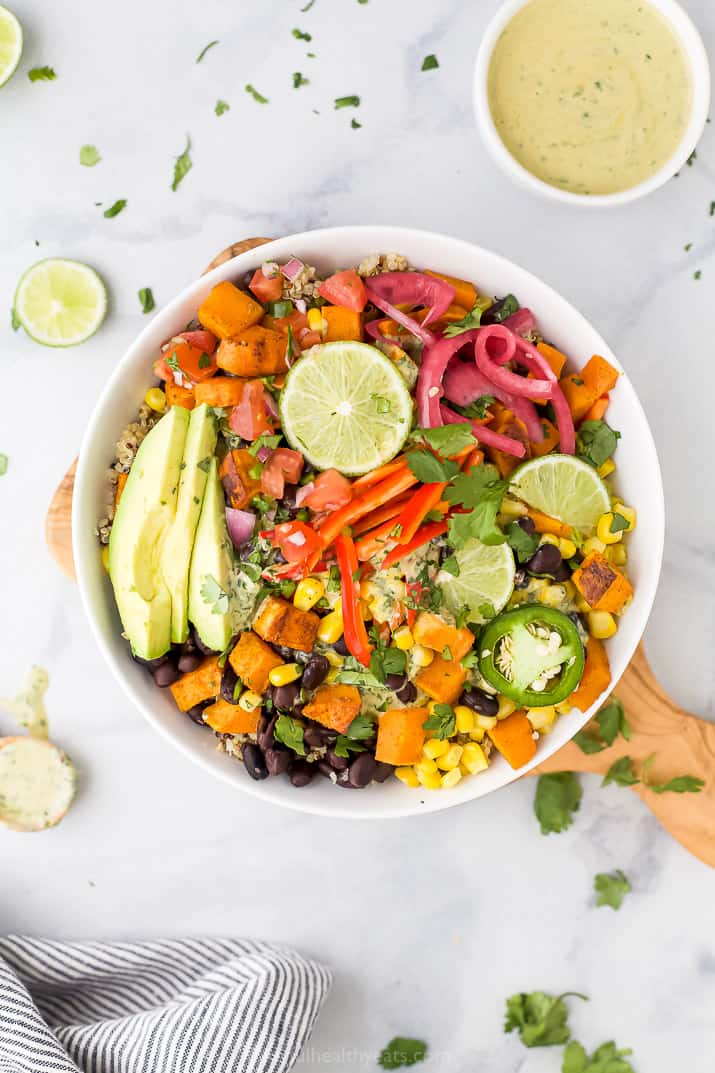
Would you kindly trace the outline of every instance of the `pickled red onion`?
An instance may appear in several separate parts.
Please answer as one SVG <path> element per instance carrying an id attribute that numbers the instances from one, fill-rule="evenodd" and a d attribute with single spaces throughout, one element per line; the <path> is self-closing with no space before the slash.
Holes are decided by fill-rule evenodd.
<path id="1" fill-rule="evenodd" d="M 514 438 L 498 433 L 486 426 L 481 425 L 476 421 L 469 421 L 474 435 L 477 441 L 517 458 L 524 458 L 526 451 L 524 444 Z M 443 424 L 464 423 L 468 420 L 446 406 L 440 405 L 440 413 Z"/>

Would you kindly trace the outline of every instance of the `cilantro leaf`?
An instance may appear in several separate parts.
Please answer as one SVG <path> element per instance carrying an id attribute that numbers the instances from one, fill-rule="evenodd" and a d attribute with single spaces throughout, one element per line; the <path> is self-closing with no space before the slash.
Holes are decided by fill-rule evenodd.
<path id="1" fill-rule="evenodd" d="M 190 155 L 191 144 L 189 135 L 187 135 L 185 148 L 181 154 L 175 159 L 173 175 L 173 180 L 171 186 L 171 190 L 175 192 L 180 184 L 191 169 L 193 165 Z"/>
<path id="2" fill-rule="evenodd" d="M 406 653 L 394 647 L 382 648 L 376 647 L 372 652 L 370 658 L 370 671 L 380 683 L 385 683 L 388 674 L 404 674 L 406 663 Z"/>
<path id="3" fill-rule="evenodd" d="M 205 575 L 200 588 L 200 592 L 204 601 L 212 606 L 212 613 L 217 614 L 224 614 L 228 611 L 229 603 L 229 598 L 228 593 L 224 591 L 212 575 Z"/>
<path id="4" fill-rule="evenodd" d="M 594 732 L 583 730 L 577 733 L 573 739 L 574 743 L 580 748 L 582 752 L 588 755 L 592 755 L 604 750 L 606 746 Z"/>
<path id="5" fill-rule="evenodd" d="M 338 735 L 334 748 L 335 755 L 345 758 L 349 758 L 351 752 L 364 752 L 366 747 L 357 741 L 354 741 L 344 735 Z"/>
<path id="6" fill-rule="evenodd" d="M 413 474 L 423 483 L 436 483 L 446 481 L 459 472 L 459 467 L 457 463 L 448 459 L 441 459 L 428 450 L 412 450 L 407 456 L 408 466 Z"/>
<path id="7" fill-rule="evenodd" d="M 495 397 L 490 395 L 482 395 L 466 406 L 460 406 L 451 402 L 451 407 L 463 416 L 473 420 L 481 420 L 486 417 L 490 406 L 496 402 Z"/>
<path id="8" fill-rule="evenodd" d="M 371 719 L 366 715 L 362 714 L 358 714 L 354 718 L 347 729 L 345 736 L 353 741 L 369 740 L 375 734 L 375 725 Z"/>
<path id="9" fill-rule="evenodd" d="M 561 1069 L 562 1073 L 635 1073 L 632 1065 L 624 1059 L 632 1053 L 631 1049 L 618 1050 L 615 1043 L 610 1041 L 603 1044 L 589 1057 L 583 1046 L 578 1041 L 570 1041 L 564 1051 Z"/>
<path id="10" fill-rule="evenodd" d="M 230 110 L 230 106 L 225 100 L 219 99 L 216 102 L 214 110 L 216 115 L 220 117 L 222 115 L 227 111 Z"/>
<path id="11" fill-rule="evenodd" d="M 283 714 L 278 716 L 274 730 L 274 735 L 276 739 L 284 744 L 293 751 L 301 755 L 305 755 L 304 734 L 304 729 L 301 723 L 289 716 Z"/>
<path id="12" fill-rule="evenodd" d="M 522 1043 L 527 1047 L 559 1045 L 566 1042 L 569 1038 L 568 1013 L 564 998 L 571 996 L 587 1001 L 586 996 L 578 993 L 568 993 L 558 996 L 553 996 L 543 992 L 536 991 L 529 993 L 522 993 L 511 996 L 506 1002 L 505 1032 L 518 1031 Z"/>
<path id="13" fill-rule="evenodd" d="M 304 41 L 308 42 L 312 40 L 312 35 L 308 33 L 297 28 L 292 29 L 292 35 L 295 39 Z"/>
<path id="14" fill-rule="evenodd" d="M 127 204 L 127 199 L 119 199 L 103 212 L 103 216 L 106 218 L 113 218 L 123 211 Z"/>
<path id="15" fill-rule="evenodd" d="M 292 76 L 292 80 L 293 88 L 299 88 L 302 86 L 309 84 L 309 79 L 303 76 L 301 72 L 294 72 Z"/>
<path id="16" fill-rule="evenodd" d="M 413 1065 L 424 1060 L 427 1053 L 427 1044 L 422 1041 L 405 1037 L 394 1037 L 382 1051 L 378 1059 L 379 1065 L 386 1070 L 391 1070 Z"/>
<path id="17" fill-rule="evenodd" d="M 28 71 L 28 77 L 31 82 L 42 81 L 51 81 L 56 79 L 56 73 L 52 67 L 48 66 L 34 67 Z"/>
<path id="18" fill-rule="evenodd" d="M 450 487 L 445 490 L 445 499 L 453 505 L 461 505 L 468 508 L 473 508 L 486 499 L 495 499 L 500 503 L 508 485 L 508 481 L 502 481 L 495 466 L 491 465 L 482 465 L 472 469 L 469 474 L 459 473 L 454 479 Z"/>
<path id="19" fill-rule="evenodd" d="M 450 704 L 438 703 L 433 706 L 432 712 L 423 724 L 424 729 L 432 731 L 435 737 L 441 740 L 447 739 L 454 733 L 456 721 L 455 711 Z"/>
<path id="20" fill-rule="evenodd" d="M 518 562 L 522 564 L 528 561 L 534 554 L 539 544 L 539 535 L 535 533 L 531 534 L 527 532 L 519 525 L 517 521 L 512 521 L 506 532 L 507 542 L 514 552 Z"/>
<path id="21" fill-rule="evenodd" d="M 361 122 L 360 124 L 354 117 L 351 120 L 351 124 L 350 124 L 352 129 L 360 129 L 362 126 Z"/>
<path id="22" fill-rule="evenodd" d="M 577 451 L 579 456 L 597 469 L 614 454 L 621 433 L 614 430 L 603 420 L 586 420 L 579 426 L 577 442 Z"/>
<path id="23" fill-rule="evenodd" d="M 615 534 L 627 530 L 629 527 L 629 521 L 616 511 L 613 515 L 610 526 L 610 532 Z"/>
<path id="24" fill-rule="evenodd" d="M 475 537 L 488 545 L 502 544 L 507 538 L 496 522 L 496 518 L 509 482 L 499 479 L 497 469 L 489 464 L 473 468 L 469 474 L 461 473 L 456 476 L 449 487 L 445 489 L 444 498 L 452 504 L 472 508 L 468 513 L 455 514 L 449 519 L 447 541 L 453 548 L 460 548 L 470 539 Z"/>
<path id="25" fill-rule="evenodd" d="M 423 60 L 421 68 L 421 71 L 426 71 L 438 68 L 439 64 L 436 55 L 432 54 L 428 54 Z"/>
<path id="26" fill-rule="evenodd" d="M 596 906 L 609 906 L 615 910 L 619 909 L 626 893 L 630 892 L 631 887 L 623 871 L 619 869 L 611 873 L 599 873 L 594 878 L 594 888 L 598 896 L 596 902 Z"/>
<path id="27" fill-rule="evenodd" d="M 264 433 L 259 436 L 247 449 L 251 455 L 255 457 L 260 449 L 265 447 L 272 450 L 276 448 L 282 438 L 281 434 L 270 434 Z"/>
<path id="28" fill-rule="evenodd" d="M 147 287 L 148 288 L 141 288 L 138 292 L 138 297 L 144 314 L 150 313 L 155 307 L 155 300 L 153 294 L 152 289 Z"/>
<path id="29" fill-rule="evenodd" d="M 80 148 L 79 159 L 80 165 L 91 167 L 96 165 L 101 161 L 101 157 L 96 147 L 92 145 L 84 145 Z"/>
<path id="30" fill-rule="evenodd" d="M 471 310 L 461 319 L 447 324 L 444 330 L 444 336 L 450 338 L 454 337 L 467 331 L 475 329 L 480 327 L 483 310 L 479 304 L 475 304 Z"/>
<path id="31" fill-rule="evenodd" d="M 415 430 L 414 436 L 424 441 L 442 456 L 449 457 L 457 454 L 465 448 L 474 444 L 476 440 L 470 424 L 466 422 L 446 425 L 433 428 Z"/>
<path id="32" fill-rule="evenodd" d="M 201 51 L 197 57 L 196 62 L 197 64 L 201 62 L 204 58 L 208 51 L 219 44 L 219 40 L 213 40 L 208 43 Z"/>
<path id="33" fill-rule="evenodd" d="M 573 814 L 579 809 L 582 796 L 582 788 L 576 775 L 571 771 L 541 775 L 538 780 L 534 802 L 534 812 L 539 822 L 542 834 L 559 833 L 568 829 L 573 821 Z"/>
<path id="34" fill-rule="evenodd" d="M 257 103 L 264 104 L 269 103 L 269 99 L 264 96 L 259 92 L 255 88 L 252 84 L 248 83 L 245 87 L 246 92 L 250 94 Z"/>
<path id="35" fill-rule="evenodd" d="M 649 789 L 658 794 L 666 792 L 686 793 L 691 792 L 696 793 L 701 791 L 705 784 L 703 780 L 697 777 L 689 775 L 677 776 L 663 783 L 651 783 L 648 777 L 648 771 L 655 759 L 656 754 L 652 753 L 643 763 L 641 776 L 643 783 Z"/>
<path id="36" fill-rule="evenodd" d="M 346 107 L 358 107 L 360 104 L 360 99 L 359 95 L 348 95 L 334 99 L 334 108 L 337 110 Z"/>
<path id="37" fill-rule="evenodd" d="M 637 784 L 639 780 L 635 773 L 633 765 L 633 759 L 629 756 L 624 756 L 612 764 L 603 779 L 601 785 L 605 786 L 611 783 L 614 783 L 620 786 L 631 786 Z"/>
<path id="38" fill-rule="evenodd" d="M 598 711 L 596 718 L 601 736 L 608 746 L 612 745 L 618 734 L 622 735 L 626 740 L 630 740 L 631 736 L 630 727 L 626 719 L 623 705 L 617 698 L 613 697 Z"/>
<path id="39" fill-rule="evenodd" d="M 520 306 L 518 301 L 514 295 L 509 293 L 502 299 L 496 300 L 492 306 L 484 313 L 484 319 L 490 323 L 500 323 L 519 310 Z"/>

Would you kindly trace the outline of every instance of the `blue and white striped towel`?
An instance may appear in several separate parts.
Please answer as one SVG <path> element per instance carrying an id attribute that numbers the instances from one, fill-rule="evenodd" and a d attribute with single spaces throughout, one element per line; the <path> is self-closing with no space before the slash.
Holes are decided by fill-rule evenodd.
<path id="1" fill-rule="evenodd" d="M 245 1073 L 282 1073 L 292 1067 L 309 1035 L 331 983 L 330 971 L 294 952 L 258 942 L 232 939 L 169 940 L 141 942 L 63 942 L 13 936 L 0 939 L 0 1073 Z"/>

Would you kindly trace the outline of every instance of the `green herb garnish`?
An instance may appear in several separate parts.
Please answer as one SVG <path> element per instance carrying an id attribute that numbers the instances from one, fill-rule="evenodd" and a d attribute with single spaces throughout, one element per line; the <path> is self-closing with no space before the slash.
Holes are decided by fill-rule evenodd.
<path id="1" fill-rule="evenodd" d="M 294 72 L 292 76 L 292 80 L 293 88 L 299 88 L 302 86 L 309 84 L 309 79 L 303 76 L 301 72 Z"/>
<path id="2" fill-rule="evenodd" d="M 28 71 L 28 77 L 31 82 L 42 81 L 51 81 L 56 79 L 56 73 L 52 67 L 48 66 L 34 67 Z"/>
<path id="3" fill-rule="evenodd" d="M 423 724 L 424 729 L 432 731 L 435 737 L 441 740 L 449 738 L 455 732 L 456 719 L 455 712 L 451 705 L 442 703 L 438 703 L 433 706 L 432 711 L 428 718 Z"/>
<path id="4" fill-rule="evenodd" d="M 631 887 L 623 871 L 619 869 L 611 873 L 599 873 L 594 878 L 594 887 L 597 895 L 596 906 L 609 906 L 615 910 L 619 909 L 626 893 L 630 892 Z"/>
<path id="5" fill-rule="evenodd" d="M 421 67 L 422 72 L 438 68 L 439 63 L 435 54 L 428 54 L 423 60 Z"/>
<path id="6" fill-rule="evenodd" d="M 92 145 L 84 145 L 80 148 L 79 161 L 82 166 L 92 167 L 98 164 L 101 160 L 100 154 L 96 147 Z"/>
<path id="7" fill-rule="evenodd" d="M 293 718 L 286 715 L 279 715 L 274 728 L 274 735 L 276 739 L 284 744 L 294 752 L 301 755 L 305 756 L 304 731 L 303 725 Z"/>
<path id="8" fill-rule="evenodd" d="M 138 291 L 138 297 L 144 314 L 150 313 L 155 307 L 155 301 L 152 290 L 151 288 L 148 287 L 142 288 Z"/>
<path id="9" fill-rule="evenodd" d="M 203 599 L 206 603 L 212 605 L 212 613 L 217 614 L 224 614 L 228 611 L 229 603 L 229 594 L 223 589 L 212 575 L 205 575 L 201 585 L 200 592 Z"/>
<path id="10" fill-rule="evenodd" d="M 301 30 L 298 28 L 294 28 L 292 31 L 292 35 L 295 39 L 304 41 L 308 42 L 312 40 L 312 36 L 311 34 Z"/>
<path id="11" fill-rule="evenodd" d="M 538 780 L 534 802 L 534 812 L 539 822 L 542 834 L 557 833 L 565 831 L 573 824 L 573 814 L 579 810 L 582 794 L 582 788 L 576 775 L 572 771 L 540 775 Z"/>
<path id="12" fill-rule="evenodd" d="M 191 142 L 188 133 L 186 139 L 186 146 L 182 153 L 175 159 L 172 184 L 170 189 L 175 192 L 193 165 L 190 155 Z"/>
<path id="13" fill-rule="evenodd" d="M 394 1037 L 386 1046 L 379 1055 L 378 1062 L 381 1067 L 386 1070 L 392 1070 L 413 1065 L 424 1060 L 427 1053 L 427 1044 L 422 1041 L 405 1037 Z M 368 0 L 358 0 L 359 3 L 366 3 Z"/>
<path id="14" fill-rule="evenodd" d="M 225 100 L 219 99 L 216 102 L 214 111 L 215 111 L 216 116 L 220 116 L 230 109 L 230 106 Z"/>
<path id="15" fill-rule="evenodd" d="M 514 995 L 507 999 L 504 1029 L 506 1033 L 518 1031 L 521 1041 L 526 1047 L 547 1046 L 563 1044 L 569 1039 L 568 1010 L 563 1000 L 567 997 L 577 997 L 587 1002 L 587 997 L 580 993 L 568 992 L 558 996 L 553 996 L 543 992 L 536 991 L 529 993 L 522 993 Z"/>
<path id="16" fill-rule="evenodd" d="M 604 420 L 589 420 L 584 422 L 579 426 L 577 442 L 577 450 L 580 457 L 596 468 L 598 468 L 614 454 L 621 433 L 613 429 Z"/>
<path id="17" fill-rule="evenodd" d="M 334 109 L 340 109 L 346 107 L 358 107 L 360 104 L 360 97 L 357 95 L 342 96 L 344 97 L 335 98 L 334 103 Z"/>
<path id="18" fill-rule="evenodd" d="M 206 45 L 201 51 L 197 57 L 196 62 L 197 64 L 201 62 L 204 58 L 208 51 L 219 44 L 219 40 L 213 40 Z"/>

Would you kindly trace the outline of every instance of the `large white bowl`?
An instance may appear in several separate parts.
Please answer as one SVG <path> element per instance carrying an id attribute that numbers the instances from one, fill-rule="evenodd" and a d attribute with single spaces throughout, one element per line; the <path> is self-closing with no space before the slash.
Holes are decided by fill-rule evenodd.
<path id="1" fill-rule="evenodd" d="M 94 529 L 102 507 L 104 472 L 112 462 L 117 435 L 134 416 L 152 377 L 151 366 L 161 343 L 193 318 L 200 303 L 219 280 L 237 280 L 267 259 L 285 261 L 292 253 L 325 271 L 355 264 L 372 252 L 398 251 L 413 263 L 472 280 L 486 292 L 501 295 L 511 292 L 533 309 L 543 333 L 580 366 L 595 352 L 622 368 L 602 337 L 569 303 L 533 275 L 496 254 L 454 238 L 412 229 L 350 226 L 308 232 L 284 238 L 235 258 L 193 283 L 154 317 L 117 365 L 94 410 L 83 440 L 75 482 L 73 508 L 73 547 L 80 592 L 96 641 L 121 687 L 150 724 L 200 766 L 236 787 L 276 804 L 303 811 L 332 816 L 379 819 L 436 811 L 480 797 L 504 786 L 562 747 L 584 724 L 606 697 L 605 693 L 589 713 L 572 712 L 559 720 L 553 732 L 540 741 L 534 763 L 515 773 L 499 756 L 485 773 L 463 780 L 454 790 L 434 792 L 406 788 L 395 779 L 359 792 L 346 792 L 322 778 L 299 790 L 281 776 L 255 783 L 240 763 L 217 750 L 215 737 L 178 712 L 168 691 L 159 690 L 145 670 L 133 661 L 123 638 L 109 580 L 101 562 Z M 661 562 L 664 530 L 663 493 L 658 458 L 645 414 L 624 370 L 609 409 L 609 422 L 624 435 L 618 449 L 618 488 L 625 501 L 638 510 L 638 526 L 629 540 L 629 571 L 635 590 L 633 602 L 608 646 L 613 687 L 625 669 L 643 633 L 656 591 Z"/>

